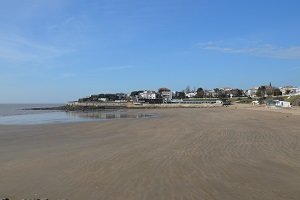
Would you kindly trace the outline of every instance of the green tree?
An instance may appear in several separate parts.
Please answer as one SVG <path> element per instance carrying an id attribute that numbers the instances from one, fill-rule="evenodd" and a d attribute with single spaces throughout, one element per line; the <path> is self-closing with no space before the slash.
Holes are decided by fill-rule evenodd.
<path id="1" fill-rule="evenodd" d="M 216 97 L 221 98 L 225 98 L 226 96 L 225 92 L 223 92 L 225 91 L 218 88 L 215 88 L 214 91 L 216 93 Z"/>
<path id="2" fill-rule="evenodd" d="M 190 93 L 191 91 L 191 90 L 190 86 L 187 86 L 185 90 L 186 93 Z"/>
<path id="3" fill-rule="evenodd" d="M 275 88 L 273 91 L 273 96 L 282 96 L 282 93 L 279 88 Z"/>
<path id="4" fill-rule="evenodd" d="M 181 91 L 183 92 L 178 92 L 176 95 L 177 98 L 180 99 L 185 99 L 186 98 L 185 93 L 186 92 Z"/>
<path id="5" fill-rule="evenodd" d="M 203 89 L 204 88 L 198 88 L 197 91 L 197 95 L 195 95 L 199 98 L 204 98 L 205 93 Z"/>
<path id="6" fill-rule="evenodd" d="M 137 96 L 139 93 L 139 91 L 134 91 L 132 92 L 131 92 L 130 96 L 133 97 Z"/>
<path id="7" fill-rule="evenodd" d="M 264 97 L 266 93 L 266 87 L 264 86 L 260 86 L 262 87 L 259 87 L 256 93 L 256 96 L 259 97 Z"/>

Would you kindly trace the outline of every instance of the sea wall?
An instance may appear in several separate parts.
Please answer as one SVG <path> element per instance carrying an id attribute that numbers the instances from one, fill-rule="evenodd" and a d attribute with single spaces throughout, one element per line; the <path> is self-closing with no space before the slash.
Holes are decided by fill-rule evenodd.
<path id="1" fill-rule="evenodd" d="M 77 107 L 84 108 L 102 108 L 106 109 L 105 108 L 109 109 L 110 108 L 115 109 L 120 108 L 137 109 L 141 108 L 142 109 L 161 108 L 198 108 L 217 107 L 221 107 L 224 105 L 217 103 L 212 103 L 214 104 L 209 103 L 197 104 L 179 104 L 181 103 L 175 104 L 143 104 L 123 103 L 118 103 L 112 102 L 108 103 L 92 102 L 86 102 L 82 103 L 78 102 L 69 102 L 71 103 L 67 103 L 67 106 L 75 108 Z"/>

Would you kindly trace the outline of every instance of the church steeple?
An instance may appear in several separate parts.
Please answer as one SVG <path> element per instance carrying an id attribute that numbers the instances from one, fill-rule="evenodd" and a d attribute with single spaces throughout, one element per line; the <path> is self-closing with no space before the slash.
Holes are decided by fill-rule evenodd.
<path id="1" fill-rule="evenodd" d="M 272 87 L 272 84 L 271 81 L 269 86 Z"/>

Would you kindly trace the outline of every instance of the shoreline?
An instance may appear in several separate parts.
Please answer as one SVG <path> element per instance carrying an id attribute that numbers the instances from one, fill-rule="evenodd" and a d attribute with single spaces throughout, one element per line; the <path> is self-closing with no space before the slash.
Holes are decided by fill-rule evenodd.
<path id="1" fill-rule="evenodd" d="M 84 104 L 86 103 L 80 104 L 81 103 L 77 104 L 67 104 L 62 106 L 54 107 L 40 107 L 26 108 L 22 110 L 48 110 L 69 111 L 83 111 L 104 110 L 108 110 L 129 109 L 158 109 L 163 108 L 161 109 L 168 108 L 207 108 L 222 107 L 226 105 L 220 104 L 169 104 L 145 104 L 135 105 L 131 103 L 90 103 Z"/>
<path id="2" fill-rule="evenodd" d="M 244 104 L 234 103 L 229 105 L 215 104 L 147 104 L 135 105 L 131 103 L 81 103 L 75 104 L 66 104 L 62 106 L 54 107 L 40 107 L 26 108 L 22 110 L 39 110 L 44 111 L 42 110 L 56 111 L 54 110 L 61 111 L 89 111 L 122 110 L 139 110 L 144 109 L 146 110 L 151 109 L 155 110 L 156 109 L 168 109 L 185 108 L 189 109 L 196 108 L 215 108 L 228 107 L 232 109 L 244 109 L 249 110 L 264 111 L 277 112 L 293 114 L 300 115 L 300 107 L 282 108 L 277 107 L 275 108 L 268 107 L 265 105 L 258 105 Z"/>

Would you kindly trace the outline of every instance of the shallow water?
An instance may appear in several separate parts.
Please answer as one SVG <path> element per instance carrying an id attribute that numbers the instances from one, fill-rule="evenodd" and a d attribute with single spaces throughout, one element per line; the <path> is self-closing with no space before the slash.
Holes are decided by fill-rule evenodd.
<path id="1" fill-rule="evenodd" d="M 0 125 L 27 125 L 34 124 L 69 123 L 77 122 L 96 121 L 100 121 L 113 119 L 130 118 L 146 118 L 151 117 L 151 115 L 140 113 L 129 113 L 124 110 L 116 110 L 88 111 L 84 112 L 76 111 L 69 112 L 61 111 L 38 111 L 38 112 L 30 110 L 19 110 L 16 112 L 10 110 L 11 115 L 6 110 L 6 115 L 3 114 L 5 112 L 2 112 L 2 116 L 0 114 Z M 18 110 L 23 106 L 17 106 Z"/>
<path id="2" fill-rule="evenodd" d="M 45 108 L 62 106 L 64 104 L 0 104 L 0 116 L 6 116 L 19 115 L 34 114 L 39 113 L 54 112 L 50 110 L 29 110 L 27 109 L 34 108 Z"/>

